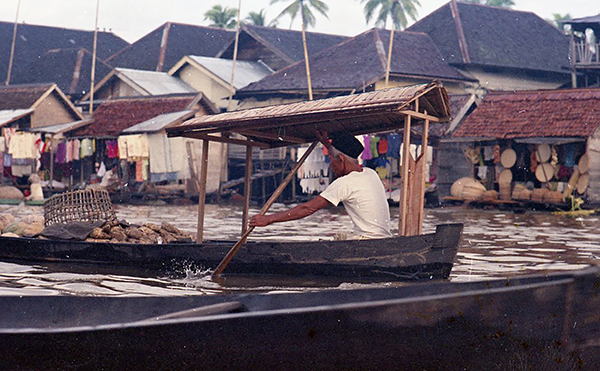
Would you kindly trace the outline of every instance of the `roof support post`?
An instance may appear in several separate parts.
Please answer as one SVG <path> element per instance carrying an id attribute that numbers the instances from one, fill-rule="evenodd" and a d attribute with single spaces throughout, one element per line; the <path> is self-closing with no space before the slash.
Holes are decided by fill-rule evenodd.
<path id="1" fill-rule="evenodd" d="M 252 160 L 252 156 L 253 146 L 247 146 L 246 149 L 245 175 L 244 188 L 244 205 L 242 223 L 242 237 L 246 232 L 248 227 L 249 215 L 249 210 L 251 191 Z"/>
<path id="2" fill-rule="evenodd" d="M 399 220 L 398 232 L 400 236 L 404 236 L 406 233 L 406 225 L 408 201 L 409 177 L 410 159 L 410 145 L 411 123 L 411 116 L 407 115 L 405 118 L 403 138 L 402 161 L 402 189 L 400 201 Z"/>
<path id="3" fill-rule="evenodd" d="M 200 244 L 203 242 L 203 232 L 205 211 L 206 197 L 206 189 L 208 170 L 208 162 L 209 140 L 203 140 L 202 146 L 201 168 L 198 211 L 197 236 L 197 243 Z"/>
<path id="4" fill-rule="evenodd" d="M 418 235 L 422 234 L 422 229 L 423 219 L 425 200 L 425 186 L 426 180 L 427 158 L 427 152 L 429 132 L 429 120 L 426 119 L 424 123 L 422 137 L 422 150 L 421 157 L 420 161 L 422 162 L 422 176 L 420 180 L 421 184 L 420 203 L 418 221 Z M 425 115 L 427 115 L 427 111 L 425 111 Z"/>

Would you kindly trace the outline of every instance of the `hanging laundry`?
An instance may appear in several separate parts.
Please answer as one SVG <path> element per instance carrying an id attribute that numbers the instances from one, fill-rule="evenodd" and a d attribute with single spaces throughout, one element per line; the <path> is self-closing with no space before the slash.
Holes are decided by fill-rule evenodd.
<path id="1" fill-rule="evenodd" d="M 380 138 L 379 142 L 378 143 L 378 152 L 380 156 L 381 156 L 385 155 L 388 151 L 388 142 L 387 138 Z"/>
<path id="2" fill-rule="evenodd" d="M 143 181 L 147 181 L 148 179 L 148 168 L 149 162 L 148 158 L 144 158 L 142 161 L 142 179 Z"/>
<path id="3" fill-rule="evenodd" d="M 136 182 L 143 182 L 143 162 L 140 160 L 139 160 L 135 162 L 135 168 L 136 172 L 135 177 Z"/>
<path id="4" fill-rule="evenodd" d="M 378 143 L 380 139 L 379 137 L 372 137 L 370 141 L 370 145 L 372 158 L 376 158 L 379 157 L 378 148 Z"/>
<path id="5" fill-rule="evenodd" d="M 10 148 L 10 143 L 12 138 L 16 133 L 17 129 L 15 128 L 2 128 L 2 135 L 5 140 L 5 144 L 6 148 Z"/>
<path id="6" fill-rule="evenodd" d="M 9 147 L 9 153 L 13 155 L 13 158 L 26 159 L 33 159 L 37 157 L 36 154 L 37 152 L 35 144 L 35 135 L 31 133 L 18 133 L 20 134 L 13 135 Z"/>
<path id="7" fill-rule="evenodd" d="M 363 135 L 363 143 L 364 149 L 361 155 L 361 158 L 364 160 L 368 160 L 372 159 L 372 157 L 370 145 L 370 136 L 368 135 Z"/>
<path id="8" fill-rule="evenodd" d="M 118 147 L 118 142 L 115 140 L 110 140 L 105 142 L 106 148 L 106 153 L 107 157 L 112 159 L 118 157 L 118 152 L 119 154 Z"/>
<path id="9" fill-rule="evenodd" d="M 387 138 L 388 143 L 388 147 L 387 156 L 390 157 L 395 158 L 399 158 L 400 156 L 400 150 L 402 142 L 402 140 L 399 134 L 389 134 Z"/>
<path id="10" fill-rule="evenodd" d="M 0 137 L 0 152 L 4 152 L 6 151 L 6 147 L 4 137 Z"/>
<path id="11" fill-rule="evenodd" d="M 62 142 L 58 143 L 55 155 L 55 163 L 60 164 L 62 164 L 66 163 L 67 147 L 66 143 L 65 142 Z"/>
<path id="12" fill-rule="evenodd" d="M 80 149 L 80 159 L 82 159 L 86 157 L 92 156 L 94 152 L 93 147 L 93 143 L 92 139 L 88 138 L 86 138 L 81 140 Z"/>
<path id="13" fill-rule="evenodd" d="M 74 140 L 73 141 L 73 160 L 76 161 L 80 160 L 80 140 L 76 139 Z"/>

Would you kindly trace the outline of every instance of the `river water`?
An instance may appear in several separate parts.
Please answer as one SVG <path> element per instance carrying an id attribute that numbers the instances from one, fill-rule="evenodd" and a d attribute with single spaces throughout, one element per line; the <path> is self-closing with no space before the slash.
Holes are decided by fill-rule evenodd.
<path id="1" fill-rule="evenodd" d="M 424 233 L 433 232 L 437 223 L 464 222 L 464 234 L 450 279 L 454 281 L 481 280 L 516 275 L 580 269 L 596 262 L 600 257 L 600 217 L 590 216 L 574 218 L 539 212 L 516 213 L 499 211 L 469 209 L 462 207 L 425 209 Z M 91 274 L 73 267 L 50 265 L 29 266 L 0 261 L 0 295 L 75 295 L 86 296 L 197 295 L 237 292 L 276 292 L 387 286 L 403 284 L 390 282 L 371 284 L 348 282 L 317 281 L 300 278 L 293 279 L 254 277 L 242 277 L 218 283 L 211 281 L 207 270 L 196 267 L 189 267 L 165 277 L 150 277 L 131 274 Z M 256 229 L 249 239 L 304 240 L 316 240 L 322 238 L 331 238 L 336 231 L 350 228 L 351 223 L 343 207 L 320 210 L 306 219 Z M 160 222 L 167 221 L 184 231 L 195 232 L 197 220 L 196 206 L 133 206 L 115 205 L 117 216 L 131 223 Z M 205 228 L 205 239 L 236 239 L 240 237 L 242 208 L 238 205 L 207 205 Z M 43 207 L 12 206 L 0 205 L 0 213 L 9 212 L 18 217 L 33 213 L 43 214 Z M 392 208 L 392 225 L 397 225 L 398 208 Z M 272 211 L 284 210 L 288 205 L 274 204 Z M 250 214 L 259 213 L 256 207 Z"/>

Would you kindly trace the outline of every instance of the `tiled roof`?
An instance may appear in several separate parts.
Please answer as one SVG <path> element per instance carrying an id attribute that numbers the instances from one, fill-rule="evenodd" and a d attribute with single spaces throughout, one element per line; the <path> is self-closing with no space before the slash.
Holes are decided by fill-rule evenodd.
<path id="1" fill-rule="evenodd" d="M 589 137 L 600 125 L 600 89 L 574 89 L 570 90 L 529 91 L 509 93 L 492 92 L 488 94 L 475 110 L 471 113 L 453 133 L 452 137 L 484 137 L 507 138 L 548 137 Z"/>
<path id="2" fill-rule="evenodd" d="M 270 67 L 274 69 L 280 69 L 304 58 L 303 44 L 301 31 L 248 25 L 243 24 L 240 32 L 239 53 L 239 58 L 249 60 L 249 56 L 254 61 L 260 59 Z M 314 54 L 347 40 L 350 37 L 344 36 L 310 32 L 306 32 L 306 36 L 309 53 Z M 218 57 L 232 59 L 234 46 L 232 40 L 222 52 L 218 54 Z M 270 52 L 270 56 L 257 54 L 256 43 L 260 44 L 264 48 Z M 273 58 L 277 59 L 277 62 L 273 61 Z M 245 51 L 246 48 L 253 50 Z"/>
<path id="3" fill-rule="evenodd" d="M 72 136 L 114 137 L 118 136 L 121 131 L 132 126 L 162 114 L 167 113 L 181 111 L 189 109 L 189 105 L 193 103 L 198 94 L 184 94 L 175 96 L 147 97 L 126 98 L 107 101 L 100 105 L 93 114 L 94 123 L 72 132 Z"/>
<path id="4" fill-rule="evenodd" d="M 186 55 L 193 55 L 214 57 L 234 37 L 235 33 L 224 29 L 167 22 L 155 30 L 140 39 L 107 60 L 112 66 L 143 70 L 166 72 L 177 62 Z"/>
<path id="5" fill-rule="evenodd" d="M 11 85 L 7 86 L 3 85 L 0 86 L 0 110 L 30 109 L 37 100 L 46 92 L 53 87 L 53 84 L 27 84 L 25 85 Z"/>
<path id="6" fill-rule="evenodd" d="M 84 48 L 88 50 L 93 50 L 93 42 L 94 32 L 53 27 L 24 24 L 19 24 L 17 28 L 17 34 L 12 76 L 20 75 L 23 69 L 42 56 L 49 50 L 54 49 L 77 48 Z M 0 22 L 0 78 L 3 83 L 6 79 L 10 56 L 14 23 Z M 97 54 L 98 58 L 103 59 L 107 58 L 128 45 L 126 41 L 109 32 L 98 32 Z"/>
<path id="7" fill-rule="evenodd" d="M 47 51 L 42 57 L 35 60 L 25 68 L 20 70 L 11 81 L 15 83 L 56 83 L 61 90 L 72 97 L 73 100 L 77 100 L 90 90 L 92 55 L 88 50 L 82 48 L 76 49 L 70 49 L 55 49 Z M 97 58 L 95 68 L 95 82 L 98 83 L 102 77 L 110 72 L 113 68 Z"/>
<path id="8" fill-rule="evenodd" d="M 390 32 L 385 30 L 375 28 L 310 57 L 311 76 L 313 90 L 361 90 L 384 77 L 385 72 Z M 429 80 L 435 79 L 468 81 L 468 79 L 446 63 L 441 57 L 432 41 L 426 34 L 409 32 L 395 32 L 391 68 L 391 74 L 423 78 Z M 283 91 L 294 91 L 307 89 L 307 82 L 304 61 L 300 61 L 240 90 L 238 94 L 243 95 L 258 92 Z"/>
<path id="9" fill-rule="evenodd" d="M 470 3 L 457 2 L 458 17 L 453 16 L 450 2 L 422 19 L 406 30 L 424 32 L 429 35 L 440 50 L 441 54 L 448 63 L 461 65 L 465 64 L 526 69 L 567 73 L 569 66 L 569 43 L 568 38 L 548 22 L 533 13 Z M 468 59 L 464 60 L 459 43 L 460 28 L 462 28 Z"/>

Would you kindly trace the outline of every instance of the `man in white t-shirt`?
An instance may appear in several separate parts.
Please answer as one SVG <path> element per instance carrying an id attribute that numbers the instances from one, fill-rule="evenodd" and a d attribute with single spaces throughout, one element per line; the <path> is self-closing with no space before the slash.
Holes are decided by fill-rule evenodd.
<path id="1" fill-rule="evenodd" d="M 360 166 L 357 159 L 364 149 L 363 145 L 352 135 L 345 133 L 336 134 L 331 142 L 328 138 L 327 133 L 319 131 L 316 136 L 328 150 L 331 169 L 337 177 L 320 195 L 305 203 L 296 206 L 288 210 L 268 215 L 256 215 L 251 218 L 249 223 L 250 227 L 261 227 L 274 223 L 294 220 L 306 217 L 327 206 L 332 205 L 336 206 L 342 202 L 354 225 L 353 233 L 338 233 L 335 239 L 363 239 L 392 237 L 390 230 L 390 215 L 384 187 L 376 172 L 369 168 L 364 168 Z"/>

